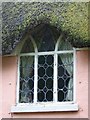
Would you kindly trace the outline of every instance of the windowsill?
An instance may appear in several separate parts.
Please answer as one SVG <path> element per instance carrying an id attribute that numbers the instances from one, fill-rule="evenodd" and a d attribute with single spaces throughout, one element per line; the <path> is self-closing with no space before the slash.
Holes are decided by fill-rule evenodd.
<path id="1" fill-rule="evenodd" d="M 78 111 L 78 104 L 74 103 L 62 103 L 64 104 L 60 103 L 50 103 L 46 104 L 38 103 L 36 104 L 19 104 L 15 106 L 12 106 L 11 108 L 11 112 L 14 113 L 21 113 L 25 112 L 23 113 L 28 112 L 46 112 L 61 111 Z"/>

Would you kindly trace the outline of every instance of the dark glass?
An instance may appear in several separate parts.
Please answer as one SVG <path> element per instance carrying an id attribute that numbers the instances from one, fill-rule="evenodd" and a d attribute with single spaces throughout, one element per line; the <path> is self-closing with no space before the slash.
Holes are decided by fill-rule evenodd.
<path id="1" fill-rule="evenodd" d="M 39 26 L 37 26 L 37 28 L 32 32 L 32 36 L 34 39 L 37 45 L 38 50 L 39 52 L 54 51 L 55 50 L 55 46 L 58 38 L 59 38 L 59 31 L 55 28 L 53 28 L 47 24 Z"/>
<path id="2" fill-rule="evenodd" d="M 38 84 L 39 89 L 43 89 L 45 86 L 45 81 L 43 79 L 39 79 Z"/>
<path id="3" fill-rule="evenodd" d="M 44 101 L 45 95 L 43 91 L 39 91 L 41 92 L 38 92 L 38 98 L 39 102 L 40 102 Z"/>
<path id="4" fill-rule="evenodd" d="M 64 85 L 64 80 L 61 78 L 59 78 L 58 81 L 58 87 L 59 89 L 63 89 Z"/>
<path id="5" fill-rule="evenodd" d="M 54 63 L 53 56 L 51 55 L 41 55 L 43 56 L 39 56 L 38 61 L 39 59 L 38 70 L 38 101 L 40 102 L 44 102 L 53 101 L 53 61 Z"/>
<path id="6" fill-rule="evenodd" d="M 48 91 L 46 94 L 46 97 L 47 101 L 52 101 L 53 97 L 53 92 L 52 91 Z"/>
<path id="7" fill-rule="evenodd" d="M 42 67 L 41 66 L 38 70 L 38 74 L 41 78 L 42 77 L 45 75 L 45 69 Z"/>
<path id="8" fill-rule="evenodd" d="M 58 101 L 62 102 L 64 99 L 64 92 L 61 90 L 59 90 L 58 93 Z"/>
<path id="9" fill-rule="evenodd" d="M 52 89 L 53 87 L 53 80 L 50 78 L 48 78 L 46 82 L 46 85 L 48 89 Z"/>

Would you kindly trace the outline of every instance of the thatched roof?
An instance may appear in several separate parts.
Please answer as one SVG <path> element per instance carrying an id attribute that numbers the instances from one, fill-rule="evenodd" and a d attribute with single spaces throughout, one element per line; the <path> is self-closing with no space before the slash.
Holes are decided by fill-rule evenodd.
<path id="1" fill-rule="evenodd" d="M 22 39 L 25 34 L 28 30 L 32 31 L 36 26 L 42 23 L 48 24 L 55 27 L 59 30 L 61 30 L 70 37 L 70 40 L 74 47 L 90 47 L 90 39 L 88 35 L 88 19 L 89 21 L 88 14 L 88 4 L 90 3 L 80 2 L 71 2 L 73 3 L 67 2 L 58 2 L 50 3 L 42 2 L 44 3 L 36 2 L 15 2 L 17 3 L 11 2 L 3 2 L 2 5 L 2 50 L 3 54 L 10 54 L 15 48 Z"/>

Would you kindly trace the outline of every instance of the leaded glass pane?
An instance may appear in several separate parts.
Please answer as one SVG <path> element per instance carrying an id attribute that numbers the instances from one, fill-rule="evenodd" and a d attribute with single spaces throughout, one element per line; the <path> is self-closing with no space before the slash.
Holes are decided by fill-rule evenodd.
<path id="1" fill-rule="evenodd" d="M 44 56 L 39 56 L 38 61 L 39 61 L 38 64 L 38 101 L 41 102 L 53 101 L 53 61 L 54 63 L 53 56 L 51 55 L 42 55 Z"/>
<path id="2" fill-rule="evenodd" d="M 62 54 L 58 55 L 58 78 L 57 76 L 58 80 L 58 101 L 62 102 L 63 101 L 72 101 L 73 99 L 73 55 L 71 54 Z"/>
<path id="3" fill-rule="evenodd" d="M 32 43 L 29 37 L 25 42 L 22 48 L 21 53 L 27 53 L 34 52 L 34 48 Z"/>
<path id="4" fill-rule="evenodd" d="M 24 56 L 20 57 L 20 84 L 19 97 L 20 95 L 19 99 L 20 103 L 24 103 L 22 102 L 27 103 L 31 102 L 29 103 L 33 102 L 33 98 L 34 94 L 33 96 L 34 92 L 34 57 L 30 56 Z"/>

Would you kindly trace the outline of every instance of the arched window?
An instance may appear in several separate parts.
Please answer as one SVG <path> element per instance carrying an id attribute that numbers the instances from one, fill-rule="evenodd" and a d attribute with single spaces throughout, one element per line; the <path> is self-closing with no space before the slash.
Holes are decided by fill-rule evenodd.
<path id="1" fill-rule="evenodd" d="M 25 42 L 21 50 L 20 59 L 20 81 L 19 98 L 19 102 L 22 103 L 44 102 L 59 102 L 72 101 L 73 99 L 73 49 L 71 45 L 68 41 L 69 40 L 63 40 L 62 37 L 62 33 L 60 36 L 58 40 L 56 40 L 54 39 L 51 31 L 50 28 L 46 27 L 45 29 L 44 27 L 43 35 L 42 35 L 40 40 L 39 41 L 33 40 L 35 39 L 31 36 L 29 36 L 27 40 Z"/>
<path id="2" fill-rule="evenodd" d="M 54 32 L 53 34 L 52 28 L 51 30 L 48 26 L 44 26 L 40 33 L 37 32 L 37 35 L 34 31 L 30 36 L 29 34 L 26 41 L 25 39 L 23 46 L 22 46 L 19 58 L 19 73 L 18 92 L 17 103 L 23 103 L 36 104 L 41 103 L 45 105 L 45 104 L 50 103 L 73 103 L 75 99 L 75 89 L 74 82 L 75 84 L 74 77 L 74 72 L 75 74 L 74 67 L 74 51 L 72 46 L 69 41 L 69 38 L 67 38 L 63 37 L 63 34 L 61 32 L 58 36 L 54 35 L 58 33 Z"/>

